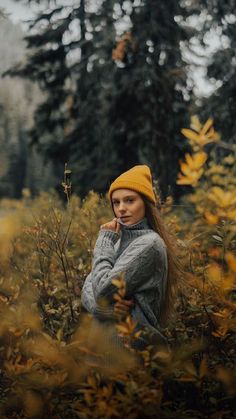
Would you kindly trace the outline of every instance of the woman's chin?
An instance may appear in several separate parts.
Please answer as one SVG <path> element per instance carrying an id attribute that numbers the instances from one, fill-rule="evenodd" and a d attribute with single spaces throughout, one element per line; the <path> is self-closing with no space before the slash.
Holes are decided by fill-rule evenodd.
<path id="1" fill-rule="evenodd" d="M 141 219 L 134 219 L 133 217 L 129 217 L 125 218 L 126 217 L 122 218 L 119 218 L 122 224 L 126 225 L 130 225 L 130 226 L 138 223 Z"/>
<path id="2" fill-rule="evenodd" d="M 130 218 L 124 223 L 127 225 L 131 225 L 129 226 L 134 225 L 135 225 L 139 223 L 142 219 L 143 218 L 139 219 L 141 218 L 137 219 Z"/>
<path id="3" fill-rule="evenodd" d="M 132 225 L 133 223 L 133 219 L 132 221 L 131 217 L 126 217 L 128 218 L 123 217 L 125 218 L 120 218 L 121 223 L 127 225 Z"/>
<path id="4" fill-rule="evenodd" d="M 131 218 L 130 218 L 125 221 L 122 222 L 126 225 L 130 225 L 130 226 L 135 224 L 139 222 Z"/>

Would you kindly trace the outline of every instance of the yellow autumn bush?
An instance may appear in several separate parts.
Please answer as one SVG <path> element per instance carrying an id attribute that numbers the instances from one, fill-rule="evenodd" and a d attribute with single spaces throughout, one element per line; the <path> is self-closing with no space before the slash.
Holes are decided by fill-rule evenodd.
<path id="1" fill-rule="evenodd" d="M 195 291 L 200 298 L 196 298 L 195 304 L 204 311 L 211 327 L 207 330 L 213 336 L 219 339 L 222 346 L 226 338 L 231 339 L 231 333 L 235 331 L 235 314 L 236 310 L 235 299 L 235 276 L 236 260 L 235 256 L 236 232 L 235 213 L 236 203 L 235 194 L 236 172 L 236 147 L 229 147 L 228 155 L 224 156 L 220 162 L 216 160 L 216 147 L 220 147 L 221 142 L 212 125 L 214 120 L 210 119 L 202 126 L 195 116 L 192 121 L 192 130 L 186 129 L 181 131 L 189 141 L 192 148 L 192 156 L 186 155 L 185 162 L 180 163 L 180 173 L 177 182 L 182 185 L 189 185 L 194 188 L 182 201 L 188 208 L 185 213 L 186 222 L 182 222 L 182 232 L 189 256 L 189 266 Z M 190 167 L 193 159 L 198 159 L 198 176 L 194 178 L 186 172 L 186 166 Z M 206 153 L 206 146 L 211 142 L 211 147 Z M 199 159 L 200 153 L 205 154 L 205 158 Z"/>

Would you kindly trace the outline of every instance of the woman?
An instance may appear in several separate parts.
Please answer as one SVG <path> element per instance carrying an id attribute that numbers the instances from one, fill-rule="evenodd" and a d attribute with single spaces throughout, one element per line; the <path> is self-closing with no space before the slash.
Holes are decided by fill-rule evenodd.
<path id="1" fill-rule="evenodd" d="M 81 305 L 101 322 L 111 322 L 117 314 L 121 314 L 129 311 L 132 317 L 137 323 L 137 328 L 144 332 L 136 342 L 136 347 L 143 350 L 146 345 L 159 342 L 163 344 L 166 340 L 161 332 L 161 328 L 165 323 L 173 307 L 174 290 L 176 286 L 178 269 L 174 251 L 169 237 L 166 231 L 156 208 L 156 199 L 153 188 L 151 172 L 147 165 L 138 165 L 120 175 L 111 185 L 109 191 L 109 196 L 115 217 L 113 220 L 101 226 L 94 250 L 91 272 L 86 279 L 82 291 Z M 118 278 L 122 273 L 126 282 L 126 299 L 121 303 L 115 303 L 113 296 L 117 291 L 111 280 Z M 106 309 L 101 302 L 105 299 L 109 305 Z"/>

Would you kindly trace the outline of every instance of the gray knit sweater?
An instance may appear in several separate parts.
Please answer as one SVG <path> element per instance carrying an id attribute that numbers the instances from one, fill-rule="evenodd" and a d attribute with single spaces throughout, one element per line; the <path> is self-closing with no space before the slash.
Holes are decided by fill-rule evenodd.
<path id="1" fill-rule="evenodd" d="M 146 217 L 138 223 L 134 225 L 121 225 L 121 234 L 108 230 L 100 230 L 94 249 L 92 265 L 92 270 L 86 279 L 82 290 L 81 301 L 83 307 L 101 321 L 107 320 L 112 311 L 112 307 L 115 302 L 113 299 L 113 294 L 118 291 L 112 283 L 112 279 L 118 278 L 123 272 L 126 283 L 126 292 L 127 298 L 131 298 L 135 301 L 131 313 L 132 318 L 137 321 L 140 327 L 145 327 L 159 336 L 161 340 L 165 340 L 160 332 L 159 322 L 161 306 L 165 297 L 168 265 L 166 247 L 161 237 L 149 227 Z M 99 300 L 104 297 L 109 302 L 109 306 L 107 310 L 99 306 Z"/>

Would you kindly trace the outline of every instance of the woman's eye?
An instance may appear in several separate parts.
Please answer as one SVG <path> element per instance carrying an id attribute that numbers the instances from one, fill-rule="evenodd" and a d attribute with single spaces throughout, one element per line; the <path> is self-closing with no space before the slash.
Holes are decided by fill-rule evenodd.
<path id="1" fill-rule="evenodd" d="M 132 201 L 133 203 L 133 199 L 128 199 L 127 202 L 131 203 Z"/>

